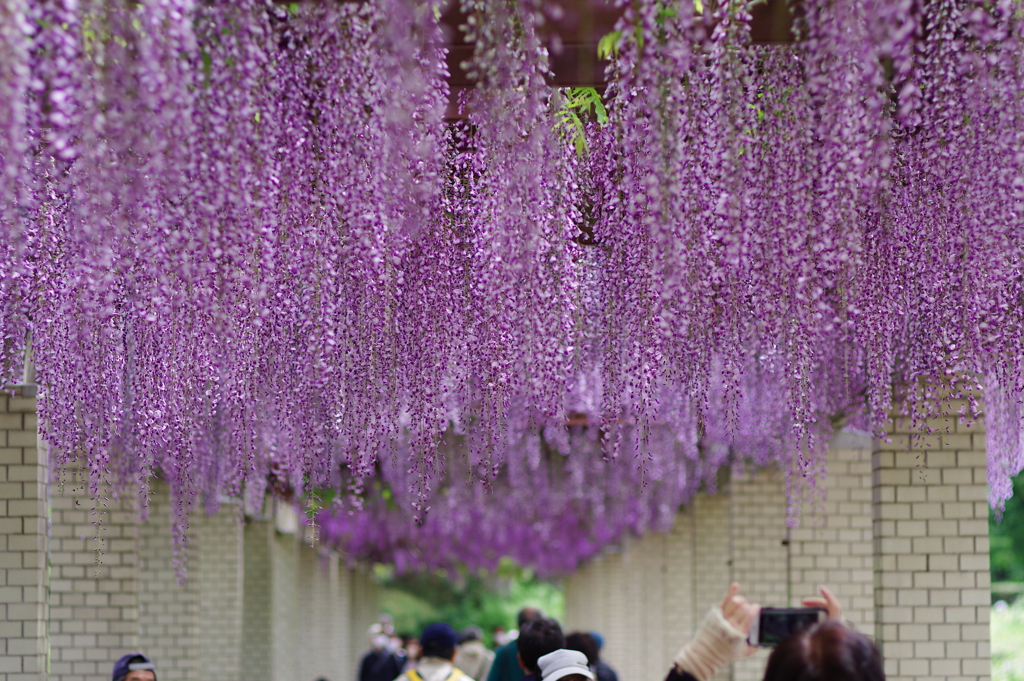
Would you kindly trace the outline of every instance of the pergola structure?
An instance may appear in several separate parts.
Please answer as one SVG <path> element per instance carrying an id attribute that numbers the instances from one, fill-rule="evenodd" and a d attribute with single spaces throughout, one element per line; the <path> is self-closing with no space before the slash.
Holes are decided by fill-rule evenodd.
<path id="1" fill-rule="evenodd" d="M 230 497 L 257 516 L 267 492 L 321 507 L 322 538 L 351 558 L 402 561 L 405 567 L 488 566 L 506 552 L 549 572 L 569 572 L 651 529 L 679 530 L 681 506 L 691 512 L 689 539 L 673 545 L 698 574 L 708 535 L 753 541 L 737 518 L 759 518 L 754 500 L 776 509 L 770 527 L 787 532 L 833 479 L 858 490 L 833 516 L 851 533 L 762 547 L 774 562 L 806 561 L 774 585 L 846 572 L 898 678 L 981 678 L 985 647 L 985 495 L 997 507 L 1022 464 L 1024 328 L 1021 224 L 1024 30 L 1013 2 L 662 2 L 563 5 L 560 14 L 529 1 L 465 0 L 458 7 L 402 0 L 361 3 L 153 2 L 2 0 L 0 22 L 0 364 L 7 381 L 26 376 L 7 404 L 7 519 L 10 674 L 40 675 L 57 621 L 67 676 L 94 641 L 78 642 L 77 589 L 101 591 L 98 582 L 77 582 L 85 541 L 65 526 L 67 577 L 52 581 L 46 569 L 51 470 L 82 477 L 90 498 L 147 499 L 150 484 L 167 485 L 168 528 L 180 570 L 191 516 Z M 125 512 L 123 581 L 138 586 L 142 573 L 131 564 L 145 522 Z M 703 491 L 728 482 L 730 507 L 700 517 Z M 842 426 L 875 435 L 855 446 L 827 448 Z M 595 46 L 614 28 L 607 82 Z M 839 548 L 852 544 L 872 554 L 848 569 Z M 107 618 L 147 623 L 97 596 Z M 782 471 L 762 489 L 745 477 L 753 469 Z M 754 575 L 756 555 L 740 551 L 735 574 Z M 686 621 L 663 609 L 665 631 L 685 632 Z M 595 92 L 567 96 L 566 86 L 594 87 Z M 930 472 L 915 471 L 923 444 Z"/>

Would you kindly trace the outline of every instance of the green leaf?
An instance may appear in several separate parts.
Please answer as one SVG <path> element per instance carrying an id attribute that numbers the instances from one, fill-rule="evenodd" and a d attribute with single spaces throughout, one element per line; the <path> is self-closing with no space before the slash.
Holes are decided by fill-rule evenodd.
<path id="1" fill-rule="evenodd" d="M 212 66 L 212 56 L 204 50 L 200 54 L 203 66 L 204 76 L 204 86 L 208 86 L 211 80 Z"/>
<path id="2" fill-rule="evenodd" d="M 608 60 L 618 56 L 620 44 L 622 37 L 622 31 L 617 30 L 609 33 L 601 37 L 598 43 L 597 50 L 597 55 L 599 59 Z"/>

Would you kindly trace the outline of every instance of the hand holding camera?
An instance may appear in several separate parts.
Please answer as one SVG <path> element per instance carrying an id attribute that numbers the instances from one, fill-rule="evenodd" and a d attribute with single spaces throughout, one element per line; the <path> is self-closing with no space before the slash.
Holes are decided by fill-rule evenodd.
<path id="1" fill-rule="evenodd" d="M 826 588 L 821 587 L 821 596 L 804 599 L 802 608 L 762 608 L 758 603 L 751 603 L 739 593 L 740 585 L 733 582 L 721 604 L 712 608 L 690 643 L 680 650 L 674 661 L 676 668 L 691 675 L 699 681 L 707 681 L 722 667 L 750 655 L 759 647 L 773 647 L 800 630 L 824 620 L 841 618 L 841 606 L 833 593 Z"/>

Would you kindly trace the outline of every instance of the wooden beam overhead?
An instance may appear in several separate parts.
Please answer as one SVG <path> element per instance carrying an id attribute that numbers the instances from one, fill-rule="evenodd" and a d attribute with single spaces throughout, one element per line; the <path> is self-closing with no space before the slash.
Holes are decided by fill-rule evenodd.
<path id="1" fill-rule="evenodd" d="M 541 29 L 541 38 L 549 49 L 552 73 L 551 85 L 557 87 L 574 87 L 591 86 L 602 90 L 606 86 L 605 65 L 597 56 L 597 46 L 601 38 L 611 32 L 622 13 L 612 0 L 559 0 L 561 16 L 546 23 Z M 460 9 L 458 0 L 450 0 L 440 20 L 449 39 L 447 62 L 451 95 L 448 118 L 458 118 L 456 105 L 460 91 L 474 86 L 461 65 L 471 60 L 474 46 L 468 43 L 459 27 L 467 21 Z M 799 0 L 769 0 L 752 8 L 751 37 L 753 42 L 759 44 L 793 43 L 792 24 L 793 7 L 799 6 Z M 340 0 L 354 2 L 365 2 L 369 0 Z M 692 0 L 675 0 L 685 2 Z"/>

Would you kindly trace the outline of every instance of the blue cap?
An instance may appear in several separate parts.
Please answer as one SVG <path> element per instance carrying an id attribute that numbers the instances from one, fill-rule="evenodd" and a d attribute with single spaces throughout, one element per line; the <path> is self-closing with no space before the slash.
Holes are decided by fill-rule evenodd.
<path id="1" fill-rule="evenodd" d="M 140 653 L 132 653 L 123 656 L 117 660 L 114 666 L 112 674 L 112 681 L 118 681 L 124 678 L 132 671 L 145 670 L 153 672 L 155 679 L 156 675 L 155 666 L 151 659 Z"/>
<path id="2" fill-rule="evenodd" d="M 590 635 L 594 640 L 599 650 L 604 648 L 604 639 L 602 635 L 595 631 L 591 631 Z"/>
<path id="3" fill-rule="evenodd" d="M 458 642 L 456 634 L 453 628 L 447 623 L 437 623 L 429 625 L 424 629 L 420 638 L 420 643 L 421 647 L 425 652 L 429 650 L 438 650 L 442 651 L 453 650 L 457 646 Z"/>

